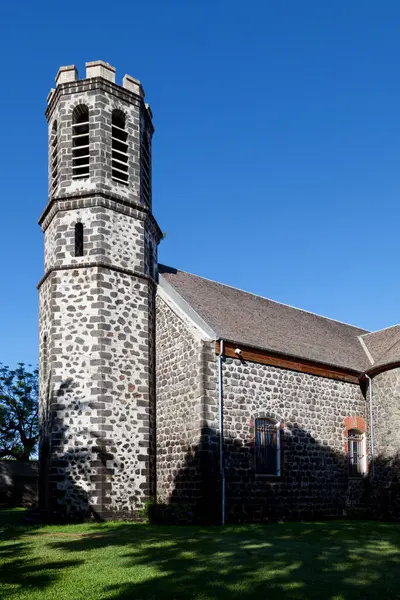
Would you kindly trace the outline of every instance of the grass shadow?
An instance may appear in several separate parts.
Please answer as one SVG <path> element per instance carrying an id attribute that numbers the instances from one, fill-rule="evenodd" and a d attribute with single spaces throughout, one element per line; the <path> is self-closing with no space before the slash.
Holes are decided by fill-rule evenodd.
<path id="1" fill-rule="evenodd" d="M 125 581 L 111 582 L 102 586 L 102 597 L 110 600 L 145 599 L 235 599 L 252 598 L 331 598 L 348 600 L 358 598 L 400 598 L 397 581 L 400 564 L 400 529 L 398 525 L 380 523 L 331 521 L 323 523 L 292 523 L 261 525 L 218 527 L 158 527 L 122 524 L 106 529 L 93 527 L 93 533 L 80 539 L 52 543 L 52 547 L 73 553 L 89 553 L 106 549 L 124 571 Z"/>
<path id="2" fill-rule="evenodd" d="M 32 556 L 31 552 L 34 542 L 32 537 L 40 530 L 40 525 L 35 525 L 24 521 L 25 511 L 17 510 L 1 510 L 0 515 L 0 589 L 2 598 L 13 597 L 21 590 L 27 591 L 44 590 L 58 579 L 60 571 L 66 568 L 76 567 L 83 563 L 82 559 L 51 561 L 43 561 L 41 557 Z"/>

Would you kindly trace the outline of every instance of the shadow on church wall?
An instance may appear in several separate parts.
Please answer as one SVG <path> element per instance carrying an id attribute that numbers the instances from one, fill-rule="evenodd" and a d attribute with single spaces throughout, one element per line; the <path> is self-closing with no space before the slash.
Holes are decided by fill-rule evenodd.
<path id="1" fill-rule="evenodd" d="M 282 440 L 281 477 L 268 477 L 256 475 L 254 467 L 254 450 L 250 441 L 244 444 L 237 440 L 224 437 L 224 454 L 227 522 L 252 522 L 285 519 L 311 519 L 327 517 L 340 517 L 352 515 L 363 516 L 368 515 L 368 504 L 369 484 L 368 477 L 349 478 L 347 458 L 341 453 L 321 444 L 307 432 L 297 426 L 291 426 Z M 185 466 L 176 473 L 173 491 L 167 503 L 162 503 L 156 507 L 153 514 L 156 521 L 164 518 L 174 523 L 187 518 L 188 522 L 221 523 L 221 495 L 218 450 L 208 451 L 200 446 L 197 451 L 187 453 Z M 218 442 L 218 434 L 214 431 L 210 433 Z M 211 429 L 205 428 L 209 436 Z M 199 489 L 199 470 L 201 485 Z"/>
<path id="2" fill-rule="evenodd" d="M 70 398 L 74 393 L 75 385 L 72 378 L 68 378 L 60 385 L 55 394 L 48 391 L 49 404 L 44 410 L 44 422 L 42 426 L 39 448 L 40 477 L 39 484 L 39 507 L 50 521 L 79 521 L 91 519 L 100 520 L 90 503 L 90 482 L 95 465 L 93 453 L 89 451 L 89 445 L 83 442 L 84 438 L 92 440 L 97 434 L 86 426 L 71 426 L 72 416 L 65 400 L 70 404 Z M 91 403 L 86 401 L 79 401 L 80 409 L 74 412 L 80 412 L 80 418 L 84 418 L 84 412 L 90 408 Z M 99 454 L 97 465 L 100 473 L 106 459 Z"/>
<path id="3" fill-rule="evenodd" d="M 226 522 L 251 522 L 286 519 L 310 519 L 351 516 L 396 519 L 400 518 L 400 454 L 390 458 L 379 454 L 375 459 L 374 475 L 358 478 L 348 478 L 347 457 L 328 446 L 321 444 L 306 431 L 289 423 L 282 440 L 281 478 L 258 477 L 254 472 L 254 451 L 250 440 L 244 444 L 235 439 L 224 438 L 224 454 L 226 497 Z M 40 448 L 40 505 L 54 518 L 66 520 L 104 519 L 104 504 L 108 491 L 103 475 L 107 473 L 107 447 L 97 432 L 86 426 L 77 431 L 70 425 L 63 411 L 67 411 L 64 399 L 74 393 L 74 381 L 68 378 L 59 388 L 48 413 L 48 427 L 44 428 Z M 175 473 L 172 493 L 166 502 L 151 503 L 149 507 L 150 519 L 156 523 L 221 523 L 221 497 L 218 432 L 206 426 L 202 429 L 199 445 L 187 452 L 184 466 Z M 91 407 L 91 402 L 80 403 L 82 414 Z M 50 458 L 50 444 L 53 451 L 61 450 L 57 458 Z M 91 440 L 90 446 L 84 443 L 85 438 Z"/>
<path id="4" fill-rule="evenodd" d="M 400 520 L 400 451 L 393 456 L 389 457 L 383 453 L 376 456 L 373 472 L 368 481 L 368 505 L 369 515 L 374 518 L 388 520 Z"/>

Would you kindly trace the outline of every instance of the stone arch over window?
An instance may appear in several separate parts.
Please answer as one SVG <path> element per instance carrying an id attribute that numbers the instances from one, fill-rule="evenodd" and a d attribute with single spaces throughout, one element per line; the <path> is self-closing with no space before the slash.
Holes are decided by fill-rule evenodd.
<path id="1" fill-rule="evenodd" d="M 52 124 L 50 139 L 50 161 L 51 183 L 51 193 L 54 193 L 57 188 L 58 184 L 58 124 L 56 119 Z"/>
<path id="2" fill-rule="evenodd" d="M 112 179 L 124 184 L 128 184 L 128 161 L 129 157 L 128 152 L 128 133 L 126 129 L 126 115 L 121 109 L 114 109 L 112 113 Z"/>
<path id="3" fill-rule="evenodd" d="M 350 477 L 362 476 L 367 473 L 368 468 L 367 459 L 367 445 L 366 441 L 367 431 L 367 422 L 361 417 L 359 416 L 345 417 L 345 437 L 344 450 L 347 458 L 348 466 L 348 473 Z"/>
<path id="4" fill-rule="evenodd" d="M 75 224 L 75 255 L 76 257 L 80 257 L 84 255 L 84 232 L 83 223 L 79 222 Z"/>
<path id="5" fill-rule="evenodd" d="M 72 180 L 89 178 L 90 145 L 89 144 L 89 110 L 87 106 L 83 104 L 79 104 L 73 109 L 72 118 Z"/>
<path id="6" fill-rule="evenodd" d="M 277 415 L 269 413 L 261 413 L 254 416 L 251 420 L 250 426 L 251 430 L 251 440 L 254 451 L 254 466 L 256 475 L 271 476 L 281 476 L 281 463 L 282 449 L 284 425 Z"/>

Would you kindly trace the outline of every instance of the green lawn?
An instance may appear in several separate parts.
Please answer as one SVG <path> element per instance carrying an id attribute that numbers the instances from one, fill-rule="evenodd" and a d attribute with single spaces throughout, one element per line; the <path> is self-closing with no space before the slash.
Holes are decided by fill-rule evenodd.
<path id="1" fill-rule="evenodd" d="M 264 599 L 300 598 L 336 599 L 386 599 L 400 598 L 400 525 L 389 523 L 338 521 L 218 527 L 165 527 L 120 523 L 36 527 L 23 524 L 23 511 L 0 511 L 0 596 L 1 600 L 16 599 L 42 600 L 155 599 Z"/>

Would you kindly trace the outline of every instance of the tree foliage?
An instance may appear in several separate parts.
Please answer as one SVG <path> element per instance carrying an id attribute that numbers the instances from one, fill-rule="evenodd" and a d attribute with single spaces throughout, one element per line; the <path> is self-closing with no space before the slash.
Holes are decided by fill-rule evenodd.
<path id="1" fill-rule="evenodd" d="M 19 460 L 29 460 L 36 450 L 38 439 L 38 369 L 29 370 L 23 363 L 19 363 L 16 369 L 12 369 L 0 363 L 0 458 L 11 458 Z"/>

